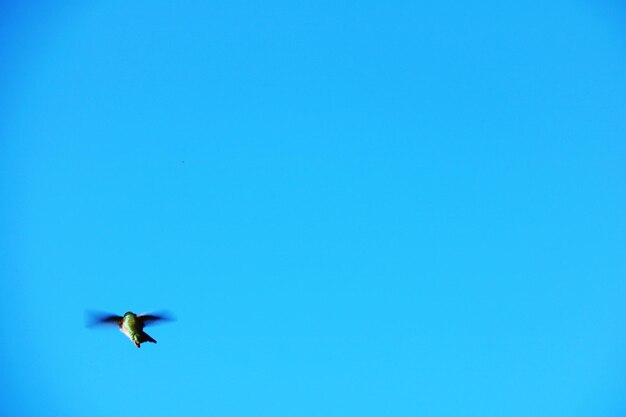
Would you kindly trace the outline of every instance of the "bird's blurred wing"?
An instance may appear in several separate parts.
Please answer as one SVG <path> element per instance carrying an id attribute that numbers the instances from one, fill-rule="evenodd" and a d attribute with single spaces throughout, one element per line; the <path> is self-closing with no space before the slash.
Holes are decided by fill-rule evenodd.
<path id="1" fill-rule="evenodd" d="M 174 319 L 170 313 L 166 312 L 162 312 L 157 314 L 152 313 L 148 314 L 141 314 L 137 317 L 146 325 L 150 325 L 158 322 L 165 321 L 173 321 Z"/>
<path id="2" fill-rule="evenodd" d="M 117 325 L 119 326 L 123 318 L 122 316 L 99 312 L 88 311 L 86 314 L 86 318 L 87 326 L 91 327 L 99 325 Z"/>

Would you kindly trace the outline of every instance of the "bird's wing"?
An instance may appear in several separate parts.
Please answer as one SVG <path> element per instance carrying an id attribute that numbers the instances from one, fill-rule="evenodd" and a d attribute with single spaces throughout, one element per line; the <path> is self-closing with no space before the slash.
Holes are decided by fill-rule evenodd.
<path id="1" fill-rule="evenodd" d="M 172 321 L 173 317 L 168 313 L 151 314 L 141 314 L 136 317 L 139 319 L 146 325 L 154 324 L 155 322 L 164 321 Z"/>
<path id="2" fill-rule="evenodd" d="M 98 325 L 120 325 L 124 317 L 120 316 L 111 314 L 96 312 L 89 311 L 87 314 L 87 326 L 90 327 Z"/>

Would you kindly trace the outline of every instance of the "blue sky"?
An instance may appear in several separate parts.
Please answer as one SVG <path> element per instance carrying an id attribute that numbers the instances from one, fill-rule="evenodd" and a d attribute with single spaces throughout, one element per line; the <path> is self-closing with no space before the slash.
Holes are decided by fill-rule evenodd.
<path id="1" fill-rule="evenodd" d="M 626 31 L 623 6 L 602 1 L 503 2 L 288 2 L 270 1 L 189 2 L 33 2 L 27 5 L 2 4 L 0 91 L 0 311 L 6 319 L 0 329 L 0 414 L 10 416 L 351 416 L 623 416 L 626 411 L 626 194 Z M 89 308 L 117 313 L 171 310 L 178 321 L 148 329 L 157 342 L 138 349 L 116 329 L 85 329 L 84 312 Z"/>

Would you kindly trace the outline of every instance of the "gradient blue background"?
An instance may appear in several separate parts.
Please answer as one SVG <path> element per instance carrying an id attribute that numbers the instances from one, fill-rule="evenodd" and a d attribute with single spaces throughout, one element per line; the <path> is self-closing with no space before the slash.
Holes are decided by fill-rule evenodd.
<path id="1" fill-rule="evenodd" d="M 147 2 L 2 2 L 0 68 L 0 314 L 0 416 L 299 416 L 428 416 L 568 416 L 624 417 L 626 411 L 626 24 L 620 3 L 596 1 L 464 2 L 266 1 Z M 179 320 L 148 331 L 159 343 L 137 348 L 116 329 L 90 330 L 83 327 L 86 308 L 120 313 L 170 309 Z"/>

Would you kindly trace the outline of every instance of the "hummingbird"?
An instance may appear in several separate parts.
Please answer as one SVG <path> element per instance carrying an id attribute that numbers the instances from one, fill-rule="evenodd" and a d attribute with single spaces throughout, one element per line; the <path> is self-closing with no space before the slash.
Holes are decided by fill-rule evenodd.
<path id="1" fill-rule="evenodd" d="M 158 342 L 143 330 L 145 326 L 160 321 L 172 320 L 168 315 L 142 314 L 138 315 L 132 312 L 127 312 L 122 316 L 110 314 L 90 313 L 91 321 L 87 326 L 100 325 L 117 325 L 122 333 L 124 333 L 139 349 L 142 342 L 147 342 L 156 343 Z"/>

